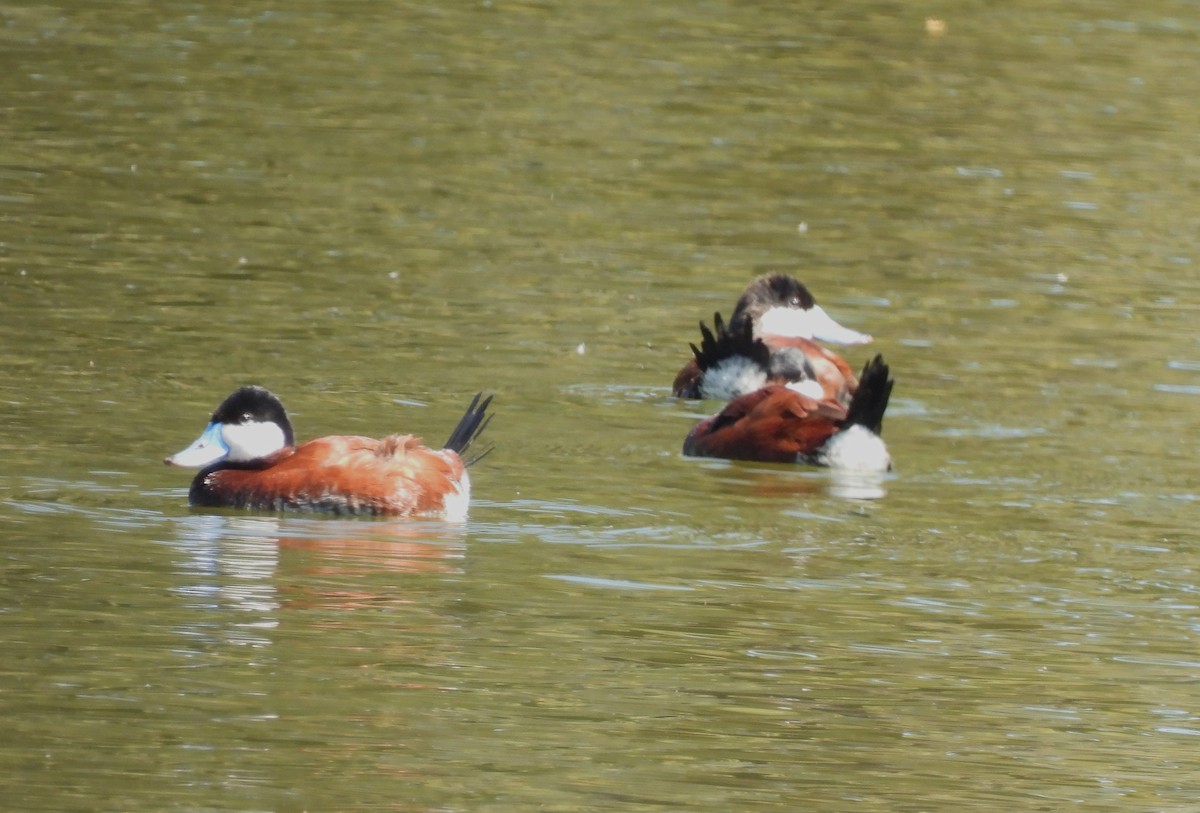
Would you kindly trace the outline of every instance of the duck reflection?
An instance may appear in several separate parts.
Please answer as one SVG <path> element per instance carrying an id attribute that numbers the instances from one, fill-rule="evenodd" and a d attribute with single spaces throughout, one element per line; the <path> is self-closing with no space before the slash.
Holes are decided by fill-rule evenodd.
<path id="1" fill-rule="evenodd" d="M 176 543 L 186 554 L 182 569 L 194 579 L 176 589 L 207 609 L 246 613 L 245 618 L 225 627 L 231 641 L 253 645 L 270 644 L 265 632 L 278 625 L 280 611 L 296 607 L 344 610 L 408 603 L 392 576 L 399 574 L 452 574 L 460 571 L 465 554 L 465 527 L 441 522 L 371 522 L 307 518 L 207 514 L 185 516 Z"/>
<path id="2" fill-rule="evenodd" d="M 827 469 L 806 471 L 796 471 L 792 466 L 778 465 L 764 466 L 737 462 L 707 465 L 726 469 L 721 473 L 724 486 L 733 492 L 769 498 L 798 498 L 828 494 L 838 498 L 852 500 L 879 500 L 887 495 L 885 484 L 891 475 L 882 472 Z"/>

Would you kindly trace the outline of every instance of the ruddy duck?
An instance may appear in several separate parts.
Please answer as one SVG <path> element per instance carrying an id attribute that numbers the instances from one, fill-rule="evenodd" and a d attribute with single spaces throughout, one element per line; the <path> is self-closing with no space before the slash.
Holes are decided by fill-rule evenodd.
<path id="1" fill-rule="evenodd" d="M 832 397 L 844 406 L 848 405 L 858 383 L 853 370 L 840 356 L 819 345 L 817 341 L 854 345 L 870 343 L 872 336 L 841 326 L 825 313 L 805 286 L 787 274 L 769 274 L 755 279 L 742 294 L 729 321 L 728 332 L 736 336 L 751 336 L 762 341 L 771 354 L 782 356 L 775 364 L 781 367 L 795 366 L 799 357 L 803 356 L 811 370 L 811 379 L 820 382 L 828 398 Z M 677 397 L 730 399 L 746 393 L 728 389 L 720 379 L 708 380 L 707 370 L 701 368 L 699 356 L 693 345 L 694 358 L 688 361 L 675 378 L 672 391 Z M 702 333 L 708 333 L 707 327 L 701 324 Z"/>
<path id="2" fill-rule="evenodd" d="M 189 505 L 200 507 L 223 507 L 275 511 L 309 511 L 352 514 L 444 517 L 455 520 L 465 519 L 471 486 L 466 468 L 489 452 L 490 448 L 469 459 L 463 456 L 491 419 L 486 411 L 492 399 L 476 395 L 441 451 L 428 448 L 413 435 L 392 435 L 382 439 L 353 436 L 327 436 L 296 445 L 292 427 L 280 399 L 260 386 L 243 386 L 219 404 L 203 434 L 187 448 L 163 461 L 169 465 L 202 468 L 189 487 Z"/>
<path id="3" fill-rule="evenodd" d="M 703 420 L 691 430 L 684 442 L 683 450 L 685 455 L 768 462 L 810 463 L 848 471 L 883 472 L 891 469 L 891 458 L 880 436 L 882 421 L 894 383 L 887 366 L 878 355 L 865 366 L 849 406 L 845 407 L 833 400 L 814 398 L 785 383 L 771 383 L 733 399 L 717 414 Z"/>
<path id="4" fill-rule="evenodd" d="M 737 325 L 726 326 L 720 314 L 714 313 L 713 331 L 700 322 L 702 338 L 700 345 L 690 344 L 693 355 L 691 380 L 683 384 L 676 382 L 677 396 L 731 400 L 771 384 L 784 384 L 814 399 L 848 402 L 850 393 L 858 380 L 849 372 L 849 381 L 841 370 L 806 349 L 787 345 L 768 347 L 764 340 L 753 335 L 751 320 L 743 320 Z M 848 373 L 850 369 L 839 357 L 839 361 Z M 680 378 L 689 372 L 686 367 Z"/>

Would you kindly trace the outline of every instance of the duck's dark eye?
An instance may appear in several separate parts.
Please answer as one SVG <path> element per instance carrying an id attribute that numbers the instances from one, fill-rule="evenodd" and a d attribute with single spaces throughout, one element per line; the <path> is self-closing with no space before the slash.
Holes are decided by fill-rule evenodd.
<path id="1" fill-rule="evenodd" d="M 789 302 L 790 306 L 796 307 L 800 307 L 800 301 L 798 297 L 792 297 Z"/>
<path id="2" fill-rule="evenodd" d="M 246 412 L 241 415 L 241 422 L 247 423 L 251 422 L 253 417 L 251 413 Z"/>

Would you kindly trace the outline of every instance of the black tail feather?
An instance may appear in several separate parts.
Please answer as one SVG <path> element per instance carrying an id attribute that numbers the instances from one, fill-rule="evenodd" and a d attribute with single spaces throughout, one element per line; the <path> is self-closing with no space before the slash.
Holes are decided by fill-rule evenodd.
<path id="1" fill-rule="evenodd" d="M 753 336 L 753 321 L 745 320 L 735 326 L 726 326 L 719 312 L 713 316 L 714 330 L 710 331 L 704 323 L 699 323 L 702 339 L 699 349 L 694 344 L 690 345 L 700 370 L 704 371 L 724 360 L 736 356 L 741 356 L 749 359 L 766 370 L 770 362 L 770 351 L 763 342 Z"/>
<path id="2" fill-rule="evenodd" d="M 444 448 L 451 450 L 463 457 L 465 465 L 470 466 L 482 459 L 493 450 L 494 446 L 489 446 L 470 458 L 465 457 L 465 452 L 490 423 L 492 415 L 485 413 L 494 396 L 489 395 L 486 399 L 482 399 L 482 393 L 477 393 L 447 441 Z"/>
<path id="3" fill-rule="evenodd" d="M 884 363 L 881 355 L 877 355 L 864 366 L 855 394 L 848 408 L 844 426 L 861 425 L 878 435 L 881 433 L 883 419 L 894 384 L 894 380 L 889 378 L 890 372 L 888 365 Z"/>

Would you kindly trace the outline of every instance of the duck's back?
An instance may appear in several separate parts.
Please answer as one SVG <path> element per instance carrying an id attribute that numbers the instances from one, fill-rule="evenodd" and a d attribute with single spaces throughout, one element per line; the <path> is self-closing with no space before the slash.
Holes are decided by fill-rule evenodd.
<path id="1" fill-rule="evenodd" d="M 200 473 L 193 484 L 190 499 L 193 505 L 231 507 L 264 510 L 298 510 L 345 514 L 430 515 L 457 514 L 459 502 L 465 506 L 469 492 L 469 480 L 463 462 L 454 451 L 429 449 L 412 435 L 395 435 L 380 439 L 355 436 L 330 436 L 313 440 L 268 459 L 257 467 L 226 467 Z"/>
<path id="2" fill-rule="evenodd" d="M 729 402 L 721 412 L 698 423 L 684 441 L 684 453 L 689 455 L 772 462 L 796 462 L 799 456 L 809 454 L 819 448 L 836 430 L 846 411 L 836 403 L 812 399 L 782 385 L 770 385 Z"/>

